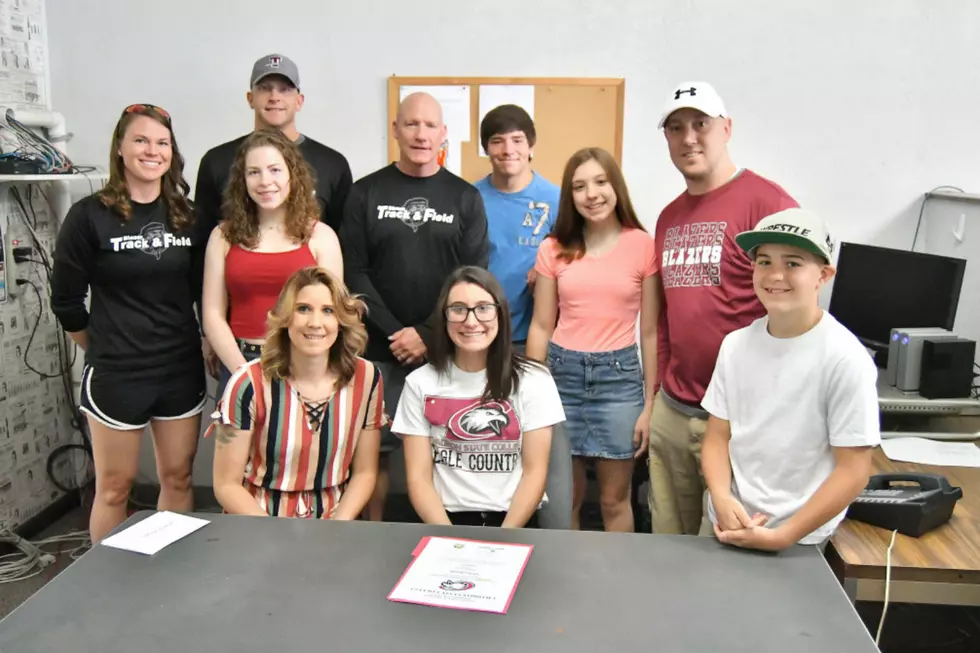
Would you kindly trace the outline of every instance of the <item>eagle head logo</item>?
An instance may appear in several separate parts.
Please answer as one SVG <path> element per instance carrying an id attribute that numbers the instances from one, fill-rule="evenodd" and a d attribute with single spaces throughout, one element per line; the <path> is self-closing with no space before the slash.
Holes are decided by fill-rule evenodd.
<path id="1" fill-rule="evenodd" d="M 474 434 L 491 433 L 499 437 L 503 428 L 507 425 L 509 420 L 502 410 L 496 407 L 483 406 L 472 409 L 463 415 L 460 420 L 460 426 L 466 431 Z"/>
<path id="2" fill-rule="evenodd" d="M 513 439 L 511 432 L 515 430 L 515 416 L 508 402 L 500 402 L 492 401 L 463 407 L 456 411 L 446 424 L 449 437 L 465 441 L 475 441 L 491 439 Z M 519 430 L 515 435 L 519 436 Z"/>

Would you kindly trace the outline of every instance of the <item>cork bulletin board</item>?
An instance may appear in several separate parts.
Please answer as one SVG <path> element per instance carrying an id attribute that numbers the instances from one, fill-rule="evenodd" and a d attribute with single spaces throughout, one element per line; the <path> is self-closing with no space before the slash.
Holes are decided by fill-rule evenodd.
<path id="1" fill-rule="evenodd" d="M 428 90 L 443 104 L 444 118 L 448 128 L 449 160 L 446 166 L 472 183 L 490 173 L 489 159 L 483 155 L 479 137 L 480 119 L 500 97 L 504 103 L 510 95 L 521 98 L 525 102 L 515 102 L 530 110 L 537 134 L 533 163 L 534 170 L 556 184 L 560 184 L 563 170 L 568 158 L 580 148 L 594 146 L 608 150 L 621 165 L 626 80 L 614 78 L 398 77 L 393 75 L 388 82 L 388 157 L 391 162 L 399 158 L 398 145 L 391 134 L 390 126 L 395 119 L 402 96 L 414 90 Z"/>

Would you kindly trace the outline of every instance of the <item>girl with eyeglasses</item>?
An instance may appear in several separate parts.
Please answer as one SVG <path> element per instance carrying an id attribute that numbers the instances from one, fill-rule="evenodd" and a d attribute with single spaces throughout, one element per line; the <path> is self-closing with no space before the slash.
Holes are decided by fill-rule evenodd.
<path id="1" fill-rule="evenodd" d="M 658 295 L 659 269 L 653 239 L 636 217 L 620 167 L 610 154 L 599 148 L 584 148 L 573 155 L 567 163 L 563 174 L 558 215 L 554 231 L 540 246 L 537 256 L 534 312 L 527 342 L 527 356 L 547 363 L 554 375 L 568 420 L 562 425 L 569 439 L 573 461 L 573 527 L 580 527 L 579 515 L 587 488 L 587 464 L 594 464 L 599 492 L 599 500 L 605 531 L 634 531 L 631 496 L 634 461 L 647 452 L 650 414 L 657 377 L 657 323 L 660 311 Z"/>
<path id="2" fill-rule="evenodd" d="M 126 519 L 129 494 L 137 470 L 142 431 L 150 425 L 161 489 L 157 505 L 159 510 L 192 511 L 191 476 L 206 395 L 202 340 L 194 304 L 200 305 L 204 235 L 200 231 L 188 196 L 189 186 L 183 177 L 184 160 L 177 146 L 169 113 L 148 103 L 128 106 L 116 123 L 111 140 L 108 184 L 72 206 L 60 228 L 53 259 L 50 304 L 60 324 L 85 354 L 79 406 L 87 419 L 95 464 L 96 490 L 90 517 L 91 539 L 96 543 Z M 86 308 L 86 295 L 91 292 L 91 308 Z"/>
<path id="3" fill-rule="evenodd" d="M 565 419 L 556 385 L 545 367 L 518 354 L 513 348 L 509 310 L 503 289 L 491 273 L 481 268 L 469 266 L 458 269 L 445 283 L 437 304 L 433 333 L 434 343 L 427 355 L 428 363 L 407 376 L 391 430 L 403 439 L 408 492 L 413 507 L 425 523 L 513 527 L 536 526 L 535 512 L 548 499 L 545 495 L 552 427 Z"/>

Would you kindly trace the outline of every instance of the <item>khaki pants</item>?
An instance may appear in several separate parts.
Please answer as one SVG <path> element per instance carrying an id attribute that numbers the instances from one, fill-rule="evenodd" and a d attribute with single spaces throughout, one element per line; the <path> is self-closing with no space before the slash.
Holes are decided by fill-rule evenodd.
<path id="1" fill-rule="evenodd" d="M 649 456 L 650 494 L 648 498 L 652 519 L 653 533 L 697 535 L 701 529 L 703 513 L 703 499 L 706 488 L 700 468 L 701 447 L 707 421 L 689 417 L 669 406 L 658 392 L 654 402 L 650 425 Z"/>

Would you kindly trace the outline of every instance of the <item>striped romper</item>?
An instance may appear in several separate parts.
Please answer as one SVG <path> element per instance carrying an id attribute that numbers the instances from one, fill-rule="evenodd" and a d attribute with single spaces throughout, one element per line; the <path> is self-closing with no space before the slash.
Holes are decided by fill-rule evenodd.
<path id="1" fill-rule="evenodd" d="M 365 359 L 357 358 L 354 378 L 322 406 L 311 410 L 287 380 L 271 379 L 263 375 L 259 358 L 244 365 L 229 380 L 216 417 L 234 429 L 251 431 L 251 451 L 245 469 L 243 484 L 269 516 L 330 519 L 336 510 L 350 475 L 350 467 L 361 430 L 380 429 L 387 421 L 384 410 L 382 377 L 377 368 Z"/>

